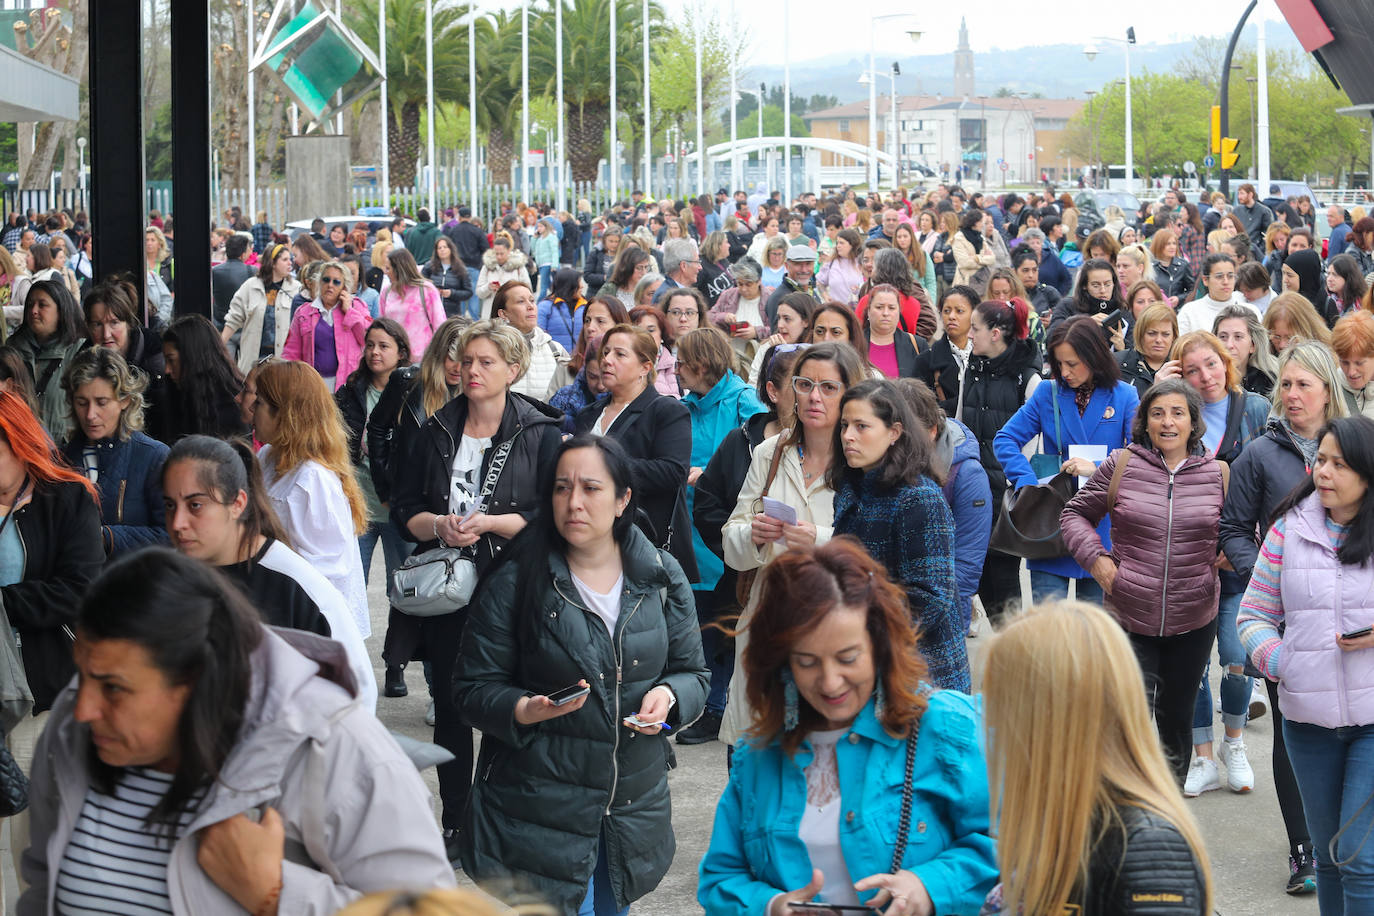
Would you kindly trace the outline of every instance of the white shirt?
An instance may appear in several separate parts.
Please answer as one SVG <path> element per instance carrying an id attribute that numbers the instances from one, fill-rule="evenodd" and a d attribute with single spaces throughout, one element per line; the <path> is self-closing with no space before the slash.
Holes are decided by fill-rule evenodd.
<path id="1" fill-rule="evenodd" d="M 370 616 L 362 567 L 350 506 L 338 476 L 313 460 L 308 460 L 280 477 L 276 470 L 272 447 L 266 444 L 258 454 L 269 499 L 283 524 L 296 551 L 345 597 L 360 632 L 365 639 L 371 633 Z"/>
<path id="2" fill-rule="evenodd" d="M 450 483 L 449 512 L 461 516 L 466 515 L 477 507 L 483 481 L 480 479 L 483 454 L 492 444 L 491 437 L 475 438 L 463 434 L 451 466 Z"/>
<path id="3" fill-rule="evenodd" d="M 1236 291 L 1228 301 L 1220 301 L 1207 297 L 1186 303 L 1180 310 L 1178 314 L 1179 336 L 1198 330 L 1211 332 L 1217 316 L 1222 310 L 1231 305 L 1242 305 L 1254 311 L 1257 317 L 1262 317 L 1256 307 L 1245 300 L 1243 295 Z"/>
<path id="4" fill-rule="evenodd" d="M 580 596 L 586 604 L 588 609 L 604 623 L 610 636 L 614 637 L 614 631 L 619 615 L 624 583 L 623 571 L 617 578 L 610 591 L 604 594 L 597 592 L 573 573 L 572 578 Z"/>
<path id="5" fill-rule="evenodd" d="M 813 868 L 821 869 L 826 881 L 818 897 L 823 902 L 842 905 L 860 905 L 840 844 L 840 821 L 841 801 L 836 750 L 837 743 L 848 733 L 849 729 L 811 732 L 808 739 L 814 752 L 813 762 L 805 768 L 808 796 L 799 829 L 799 836 L 805 845 Z"/>

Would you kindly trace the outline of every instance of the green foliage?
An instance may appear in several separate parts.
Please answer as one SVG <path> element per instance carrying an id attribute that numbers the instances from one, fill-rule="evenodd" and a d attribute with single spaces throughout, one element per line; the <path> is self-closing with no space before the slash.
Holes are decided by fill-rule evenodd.
<path id="1" fill-rule="evenodd" d="M 0 126 L 0 172 L 10 172 L 18 170 L 18 158 L 17 125 L 13 122 L 2 122 Z"/>
<path id="2" fill-rule="evenodd" d="M 769 103 L 763 110 L 763 136 L 783 136 L 783 110 L 778 106 Z M 757 110 L 748 117 L 738 116 L 737 131 L 740 140 L 758 136 L 758 127 Z M 792 137 L 807 137 L 811 136 L 803 117 L 794 110 L 791 119 L 792 126 L 791 133 Z"/>

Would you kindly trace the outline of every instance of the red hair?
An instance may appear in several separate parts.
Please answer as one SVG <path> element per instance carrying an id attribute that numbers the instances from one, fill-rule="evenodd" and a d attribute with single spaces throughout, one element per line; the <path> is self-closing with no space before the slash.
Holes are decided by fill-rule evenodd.
<path id="1" fill-rule="evenodd" d="M 927 674 L 927 666 L 917 649 L 917 636 L 904 591 L 889 579 L 885 567 L 870 556 L 857 539 L 839 535 L 823 546 L 789 550 L 763 569 L 758 609 L 748 625 L 749 643 L 741 658 L 746 676 L 746 697 L 756 716 L 749 735 L 764 744 L 780 736 L 784 750 L 792 755 L 810 730 L 824 726 L 824 719 L 803 699 L 799 704 L 799 728 L 784 732 L 784 671 L 789 670 L 792 647 L 837 606 L 865 609 L 876 674 L 884 691 L 884 708 L 879 718 L 887 732 L 904 737 L 917 725 L 927 703 L 917 689 Z"/>
<path id="2" fill-rule="evenodd" d="M 23 464 L 29 477 L 37 484 L 49 484 L 63 482 L 73 482 L 81 484 L 98 504 L 98 495 L 94 484 L 84 475 L 67 466 L 58 455 L 49 436 L 23 399 L 8 391 L 0 390 L 0 433 L 17 459 Z"/>

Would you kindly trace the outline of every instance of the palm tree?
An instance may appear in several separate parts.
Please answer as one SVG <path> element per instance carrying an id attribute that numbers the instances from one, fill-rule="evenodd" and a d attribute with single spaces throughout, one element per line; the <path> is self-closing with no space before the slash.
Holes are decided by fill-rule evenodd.
<path id="1" fill-rule="evenodd" d="M 617 96 L 622 112 L 642 95 L 642 43 L 643 12 L 640 0 L 552 0 L 563 3 L 564 92 L 567 148 L 574 181 L 596 181 L 600 159 L 606 156 L 610 107 L 609 62 L 613 53 L 617 60 Z M 551 9 L 539 13 L 538 24 L 531 22 L 530 47 L 531 90 L 547 96 L 555 95 L 556 71 L 554 17 Z M 664 10 L 657 2 L 650 3 L 650 48 L 663 33 Z M 617 36 L 613 48 L 609 33 L 610 12 L 613 1 L 616 5 Z M 518 86 L 520 64 L 518 53 L 513 63 L 513 80 Z"/>
<path id="2" fill-rule="evenodd" d="M 425 22 L 426 0 L 384 0 L 387 19 L 387 123 L 390 175 L 397 184 L 414 184 L 421 141 L 420 112 L 427 99 Z M 460 21 L 469 8 L 446 0 L 434 0 L 433 35 L 434 84 L 436 101 L 454 101 L 465 105 L 467 80 L 467 31 Z M 378 0 L 360 0 L 349 5 L 348 24 L 363 42 L 374 48 L 378 47 Z"/>

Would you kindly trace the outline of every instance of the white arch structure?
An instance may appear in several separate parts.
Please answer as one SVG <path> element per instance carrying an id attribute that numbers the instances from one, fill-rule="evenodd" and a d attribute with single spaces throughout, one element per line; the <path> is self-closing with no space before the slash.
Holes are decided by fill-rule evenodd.
<path id="1" fill-rule="evenodd" d="M 792 147 L 833 153 L 867 166 L 871 158 L 878 164 L 889 169 L 891 174 L 896 174 L 898 160 L 892 155 L 856 142 L 827 138 L 773 137 L 739 139 L 732 143 L 727 141 L 710 146 L 706 150 L 707 162 L 722 159 L 731 160 L 735 157 L 775 149 L 781 149 L 785 144 Z"/>

